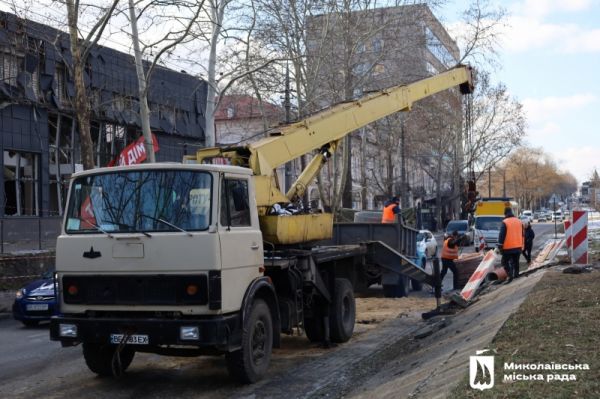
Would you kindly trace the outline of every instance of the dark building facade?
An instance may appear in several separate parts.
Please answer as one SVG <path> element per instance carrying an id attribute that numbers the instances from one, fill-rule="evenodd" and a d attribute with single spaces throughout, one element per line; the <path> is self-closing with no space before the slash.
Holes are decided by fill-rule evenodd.
<path id="1" fill-rule="evenodd" d="M 68 35 L 50 27 L 0 12 L 0 136 L 2 176 L 0 187 L 0 251 L 53 247 L 55 238 L 59 232 L 69 180 L 72 173 L 82 169 L 81 163 L 78 127 L 72 105 L 76 89 L 69 69 L 72 61 Z M 91 50 L 87 60 L 85 80 L 92 110 L 91 129 L 96 166 L 106 166 L 118 157 L 122 150 L 142 136 L 139 115 L 138 86 L 133 56 L 102 46 L 97 46 Z M 150 79 L 148 100 L 151 111 L 151 128 L 157 139 L 159 150 L 156 154 L 157 161 L 181 161 L 184 154 L 193 152 L 196 147 L 204 145 L 206 82 L 189 75 L 157 66 Z"/>

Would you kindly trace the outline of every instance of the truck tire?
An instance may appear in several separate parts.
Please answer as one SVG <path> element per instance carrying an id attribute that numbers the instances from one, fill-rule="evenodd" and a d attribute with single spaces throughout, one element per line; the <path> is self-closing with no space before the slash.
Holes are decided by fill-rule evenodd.
<path id="1" fill-rule="evenodd" d="M 337 278 L 335 281 L 335 289 L 332 306 L 332 312 L 329 317 L 330 323 L 330 332 L 332 342 L 340 343 L 347 342 L 352 336 L 354 328 L 356 313 L 355 299 L 352 285 L 347 279 Z"/>
<path id="2" fill-rule="evenodd" d="M 304 330 L 309 341 L 314 342 L 323 342 L 325 337 L 323 326 L 323 319 L 319 317 L 310 318 L 306 317 L 304 320 Z"/>
<path id="3" fill-rule="evenodd" d="M 256 382 L 263 377 L 269 366 L 272 349 L 273 339 L 273 331 L 271 314 L 268 306 L 262 299 L 256 299 L 244 323 L 242 336 L 241 349 L 226 354 L 226 362 L 229 373 L 232 377 L 241 382 L 247 384 Z"/>
<path id="4" fill-rule="evenodd" d="M 390 298 L 396 298 L 408 296 L 409 291 L 410 287 L 410 278 L 403 275 L 399 277 L 397 284 L 387 284 L 383 285 L 383 292 L 385 297 Z"/>
<path id="5" fill-rule="evenodd" d="M 104 377 L 113 375 L 112 364 L 114 354 L 117 347 L 116 345 L 88 343 L 83 343 L 83 353 L 86 364 L 91 371 L 99 375 Z M 120 352 L 121 370 L 124 371 L 128 368 L 132 361 L 135 354 L 135 351 L 130 347 L 125 346 Z"/>
<path id="6" fill-rule="evenodd" d="M 422 289 L 422 283 L 417 280 L 413 279 L 411 279 L 411 284 L 413 292 L 414 291 L 421 291 Z M 424 257 L 421 262 L 421 266 L 424 271 L 426 268 L 426 260 Z"/>

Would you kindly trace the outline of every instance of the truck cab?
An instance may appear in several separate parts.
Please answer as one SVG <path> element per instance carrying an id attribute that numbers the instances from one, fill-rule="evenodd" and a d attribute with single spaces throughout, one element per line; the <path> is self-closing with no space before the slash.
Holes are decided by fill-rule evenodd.
<path id="1" fill-rule="evenodd" d="M 236 353 L 242 346 L 243 319 L 240 311 L 249 300 L 248 295 L 261 294 L 264 298 L 261 311 L 269 310 L 270 321 L 262 324 L 270 333 L 261 332 L 270 340 L 278 333 L 276 300 L 273 286 L 264 276 L 263 246 L 250 169 L 230 166 L 168 164 L 154 164 L 95 170 L 76 174 L 72 180 L 62 234 L 58 237 L 56 256 L 57 290 L 61 315 L 51 321 L 51 337 L 66 346 L 83 343 L 84 356 L 90 369 L 101 375 L 110 374 L 117 345 L 127 344 L 120 363 L 126 368 L 136 351 L 162 353 L 177 351 Z"/>

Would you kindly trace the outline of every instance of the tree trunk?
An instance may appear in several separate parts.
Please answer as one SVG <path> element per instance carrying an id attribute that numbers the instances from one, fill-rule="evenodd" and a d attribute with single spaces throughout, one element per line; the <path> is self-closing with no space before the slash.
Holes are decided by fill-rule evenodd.
<path id="1" fill-rule="evenodd" d="M 92 169 L 95 167 L 93 155 L 93 144 L 90 131 L 90 118 L 91 112 L 86 90 L 84 79 L 84 61 L 82 57 L 81 49 L 78 43 L 77 20 L 77 15 L 75 6 L 71 0 L 67 0 L 68 18 L 71 51 L 73 62 L 72 69 L 75 88 L 75 96 L 74 107 L 78 124 L 80 140 L 81 161 L 85 170 Z"/>
<path id="2" fill-rule="evenodd" d="M 136 69 L 138 83 L 138 87 L 140 110 L 140 116 L 144 140 L 144 144 L 146 152 L 146 163 L 154 163 L 156 162 L 152 137 L 150 126 L 150 115 L 147 98 L 147 92 L 146 88 L 147 84 L 143 67 L 142 56 L 139 44 L 139 38 L 137 26 L 137 17 L 135 12 L 133 0 L 129 0 L 129 9 L 131 22 L 132 38 L 133 43 Z"/>
<path id="3" fill-rule="evenodd" d="M 208 80 L 206 113 L 205 140 L 205 147 L 215 147 L 216 141 L 214 115 L 216 110 L 216 86 L 217 88 L 216 75 L 217 49 L 218 40 L 221 30 L 221 26 L 226 2 L 216 3 L 211 1 L 211 9 L 212 29 L 208 67 Z"/>

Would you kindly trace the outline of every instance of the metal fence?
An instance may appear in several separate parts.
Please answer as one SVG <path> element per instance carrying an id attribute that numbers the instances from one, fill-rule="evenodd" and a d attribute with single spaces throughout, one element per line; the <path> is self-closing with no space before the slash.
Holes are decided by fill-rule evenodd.
<path id="1" fill-rule="evenodd" d="M 61 229 L 62 217 L 8 217 L 0 218 L 0 253 L 4 254 L 24 251 L 47 250 L 53 250 L 56 245 L 56 239 L 60 233 Z"/>

